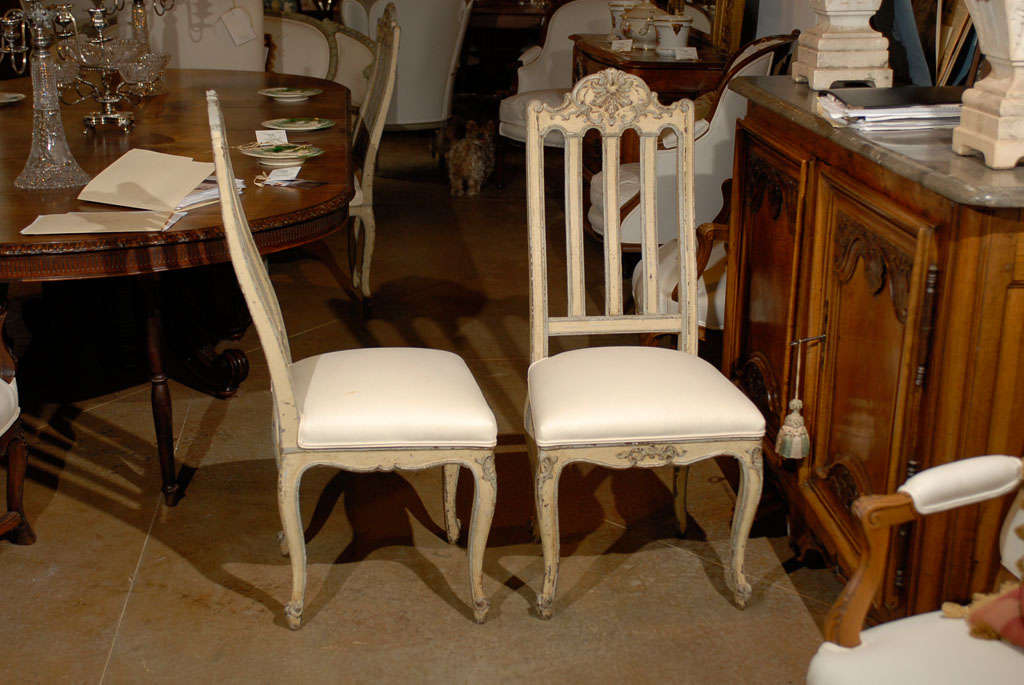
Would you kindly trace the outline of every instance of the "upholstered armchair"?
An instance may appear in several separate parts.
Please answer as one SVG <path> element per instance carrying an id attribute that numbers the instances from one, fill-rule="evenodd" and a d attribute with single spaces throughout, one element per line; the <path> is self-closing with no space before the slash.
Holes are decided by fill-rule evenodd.
<path id="1" fill-rule="evenodd" d="M 402 45 L 399 55 L 395 92 L 387 120 L 388 127 L 411 129 L 439 129 L 449 118 L 455 78 L 464 37 L 474 0 L 343 0 L 341 7 L 341 16 L 345 24 L 363 33 L 376 26 L 387 4 L 392 1 L 397 7 L 397 21 L 403 28 Z"/>
<path id="2" fill-rule="evenodd" d="M 267 63 L 267 70 L 279 73 L 305 75 L 332 80 L 348 87 L 351 94 L 351 104 L 356 107 L 361 105 L 366 95 L 374 62 L 374 41 L 364 33 L 328 20 L 319 20 L 306 15 L 294 14 L 267 13 L 264 18 L 265 31 L 270 38 L 270 50 Z"/>
<path id="3" fill-rule="evenodd" d="M 1021 487 L 1023 462 L 1018 457 L 991 455 L 967 459 L 927 469 L 908 479 L 895 494 L 862 496 L 851 507 L 862 529 L 863 551 L 858 568 L 825 619 L 825 641 L 810 662 L 807 685 L 875 685 L 919 683 L 934 685 L 973 683 L 1017 685 L 1024 681 L 1024 648 L 998 640 L 972 638 L 967 620 L 946 617 L 939 611 L 916 615 L 862 630 L 864 620 L 881 583 L 893 528 L 906 522 L 1006 495 Z M 1005 575 L 1019 582 L 1024 574 L 1024 491 L 1020 491 L 1007 516 L 1000 533 L 1000 551 Z M 1024 606 L 1017 606 L 1017 621 L 1021 621 Z"/>

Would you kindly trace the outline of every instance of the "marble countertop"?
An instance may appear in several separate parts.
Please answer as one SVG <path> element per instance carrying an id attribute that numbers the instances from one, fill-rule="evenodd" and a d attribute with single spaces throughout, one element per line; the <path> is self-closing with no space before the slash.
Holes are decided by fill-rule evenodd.
<path id="1" fill-rule="evenodd" d="M 951 151 L 952 129 L 940 129 L 913 131 L 861 132 L 846 128 L 836 128 L 814 113 L 817 94 L 803 83 L 796 83 L 788 76 L 759 76 L 734 78 L 729 87 L 750 100 L 819 135 L 947 198 L 961 204 L 995 208 L 1024 207 L 1024 166 L 1011 170 L 995 170 L 985 166 L 979 155 L 961 156 Z"/>

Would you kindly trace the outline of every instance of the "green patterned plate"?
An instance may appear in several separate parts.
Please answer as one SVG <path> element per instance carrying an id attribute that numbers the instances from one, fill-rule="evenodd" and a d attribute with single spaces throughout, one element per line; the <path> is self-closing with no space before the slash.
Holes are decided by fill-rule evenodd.
<path id="1" fill-rule="evenodd" d="M 272 129 L 304 131 L 313 131 L 326 129 L 336 125 L 334 120 L 316 117 L 292 117 L 269 120 L 261 123 L 264 127 Z"/>

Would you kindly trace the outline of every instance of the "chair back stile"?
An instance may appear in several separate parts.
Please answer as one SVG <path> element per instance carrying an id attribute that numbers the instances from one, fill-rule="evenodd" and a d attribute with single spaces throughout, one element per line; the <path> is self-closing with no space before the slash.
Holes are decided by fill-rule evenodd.
<path id="1" fill-rule="evenodd" d="M 679 349 L 696 355 L 697 343 L 695 230 L 693 212 L 693 103 L 685 99 L 664 107 L 640 78 L 610 68 L 580 80 L 558 108 L 532 102 L 527 112 L 526 162 L 530 271 L 531 363 L 548 356 L 548 337 L 559 335 L 613 334 L 660 332 L 679 333 Z M 634 315 L 623 315 L 618 177 L 621 136 L 628 128 L 636 131 L 641 141 L 640 149 L 643 274 L 645 301 L 657 304 L 657 238 L 656 157 L 658 136 L 669 128 L 681 141 L 675 149 L 677 209 L 680 232 L 680 282 L 687 285 L 681 291 L 686 303 L 680 314 L 658 311 L 642 311 Z M 585 310 L 581 171 L 583 135 L 595 128 L 602 137 L 604 191 L 606 195 L 606 230 L 604 242 L 605 302 L 603 315 L 587 316 Z M 544 206 L 543 149 L 545 135 L 558 130 L 565 136 L 567 273 L 568 281 L 568 305 L 565 317 L 550 317 L 548 302 L 545 210 Z"/>
<path id="2" fill-rule="evenodd" d="M 234 174 L 226 138 L 226 128 L 216 91 L 209 90 L 207 95 L 214 161 L 220 197 L 225 236 L 234 270 L 258 334 L 270 371 L 279 438 L 275 443 L 283 448 L 296 447 L 299 416 L 289 369 L 292 359 L 283 317 L 272 284 L 264 267 L 234 184 Z"/>
<path id="3" fill-rule="evenodd" d="M 361 139 L 365 146 L 362 167 L 361 185 L 365 204 L 372 204 L 372 191 L 377 153 L 387 117 L 389 105 L 393 96 L 398 64 L 397 58 L 400 40 L 400 28 L 395 19 L 396 13 L 395 5 L 390 2 L 378 21 L 375 63 L 367 95 L 359 109 L 359 113 L 353 132 L 352 149 L 358 149 Z"/>

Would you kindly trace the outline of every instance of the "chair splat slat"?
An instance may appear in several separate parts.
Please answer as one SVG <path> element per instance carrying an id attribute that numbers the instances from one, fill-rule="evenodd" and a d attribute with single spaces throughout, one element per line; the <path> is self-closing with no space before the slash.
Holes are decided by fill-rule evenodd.
<path id="1" fill-rule="evenodd" d="M 657 313 L 658 265 L 658 246 L 657 215 L 655 191 L 657 180 L 655 161 L 657 150 L 657 136 L 645 135 L 641 137 L 640 153 L 641 218 L 643 230 L 642 235 L 642 248 L 644 308 L 642 313 L 647 314 Z"/>
<path id="2" fill-rule="evenodd" d="M 567 236 L 566 242 L 567 258 L 568 311 L 570 317 L 585 317 L 585 284 L 583 251 L 582 202 L 582 138 L 578 136 L 571 136 L 566 139 L 565 156 L 565 171 L 566 222 Z"/>
<path id="3" fill-rule="evenodd" d="M 609 135 L 602 139 L 603 157 L 603 172 L 605 199 L 604 211 L 606 232 L 604 238 L 605 284 L 605 314 L 609 316 L 622 315 L 622 295 L 619 201 L 619 177 L 620 135 Z"/>

